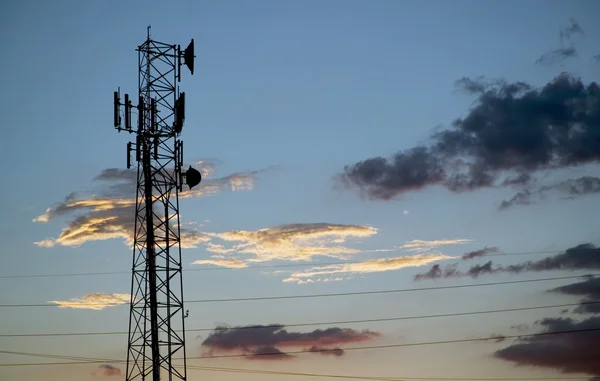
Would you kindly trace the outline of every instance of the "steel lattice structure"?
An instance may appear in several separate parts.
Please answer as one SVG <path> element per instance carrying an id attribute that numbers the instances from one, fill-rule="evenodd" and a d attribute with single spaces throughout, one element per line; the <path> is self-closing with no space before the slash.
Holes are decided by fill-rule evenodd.
<path id="1" fill-rule="evenodd" d="M 130 156 L 133 149 L 138 163 L 130 311 L 126 380 L 145 379 L 160 381 L 161 375 L 168 375 L 168 380 L 186 380 L 186 368 L 185 333 L 181 252 L 181 238 L 178 195 L 183 183 L 182 162 L 182 142 L 176 137 L 182 128 L 184 115 L 184 93 L 179 94 L 177 83 L 182 56 L 186 59 L 186 65 L 193 71 L 193 41 L 183 54 L 179 46 L 153 41 L 148 27 L 148 39 L 138 47 L 138 77 L 139 105 L 133 107 L 127 94 L 122 104 L 119 93 L 115 93 L 115 127 L 119 130 L 136 134 L 136 141 L 127 145 L 127 166 L 131 166 Z M 131 111 L 134 107 L 138 112 L 137 131 L 131 127 Z M 124 106 L 125 127 L 121 125 L 121 106 Z M 194 175 L 187 171 L 187 184 Z"/>

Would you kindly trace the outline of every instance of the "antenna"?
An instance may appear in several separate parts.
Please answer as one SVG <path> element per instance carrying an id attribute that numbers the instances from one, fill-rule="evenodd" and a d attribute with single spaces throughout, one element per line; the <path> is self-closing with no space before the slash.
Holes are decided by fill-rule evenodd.
<path id="1" fill-rule="evenodd" d="M 138 105 L 138 131 L 139 131 L 143 130 L 144 126 L 144 119 L 145 107 L 144 100 L 143 96 L 139 96 Z"/>
<path id="2" fill-rule="evenodd" d="M 129 99 L 129 95 L 125 93 L 125 104 L 124 102 L 125 110 L 125 129 L 127 130 L 131 130 L 131 103 Z"/>
<path id="3" fill-rule="evenodd" d="M 131 167 L 131 147 L 132 143 L 130 142 L 128 142 L 127 145 L 127 169 L 130 169 Z"/>
<path id="4" fill-rule="evenodd" d="M 119 90 L 114 92 L 114 127 L 116 128 L 120 127 L 121 119 L 119 113 L 120 115 L 120 87 Z"/>
<path id="5" fill-rule="evenodd" d="M 177 78 L 179 83 L 181 79 L 181 64 L 182 66 L 181 60 L 182 56 L 184 58 L 184 62 L 190 71 L 191 75 L 195 74 L 194 73 L 194 61 L 195 57 L 194 52 L 194 39 L 191 39 L 191 41 L 187 48 L 186 48 L 182 54 L 179 44 L 177 50 L 178 54 L 178 73 Z"/>
<path id="6" fill-rule="evenodd" d="M 156 130 L 156 111 L 157 113 L 156 106 L 156 100 L 153 98 L 151 98 L 150 113 L 151 111 L 150 126 L 150 131 L 153 132 Z"/>
<path id="7" fill-rule="evenodd" d="M 175 108 L 174 110 L 175 114 L 175 118 L 174 129 L 177 134 L 181 133 L 183 127 L 185 116 L 185 92 L 182 92 L 179 97 L 175 102 Z"/>

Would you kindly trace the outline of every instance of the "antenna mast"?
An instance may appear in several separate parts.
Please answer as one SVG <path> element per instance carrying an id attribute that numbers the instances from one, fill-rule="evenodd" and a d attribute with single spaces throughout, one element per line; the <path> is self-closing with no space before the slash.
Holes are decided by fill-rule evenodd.
<path id="1" fill-rule="evenodd" d="M 131 168 L 131 151 L 135 149 L 135 159 L 138 163 L 130 311 L 126 381 L 137 379 L 159 381 L 162 375 L 168 376 L 168 380 L 186 380 L 186 362 L 180 227 L 178 193 L 183 190 L 184 179 L 190 189 L 200 183 L 201 177 L 199 172 L 191 167 L 182 173 L 183 143 L 177 137 L 182 130 L 184 119 L 184 93 L 180 93 L 176 83 L 180 80 L 181 59 L 184 58 L 185 64 L 193 74 L 194 52 L 193 40 L 183 53 L 178 45 L 167 44 L 152 40 L 149 27 L 146 41 L 136 49 L 138 53 L 138 105 L 134 106 L 126 93 L 121 104 L 120 91 L 114 92 L 114 126 L 119 132 L 124 131 L 136 135 L 135 142 L 127 142 L 127 168 Z M 136 129 L 132 125 L 132 111 L 135 107 L 138 115 Z M 180 359 L 177 363 L 173 362 L 175 355 Z M 120 117 L 124 108 L 124 118 Z"/>

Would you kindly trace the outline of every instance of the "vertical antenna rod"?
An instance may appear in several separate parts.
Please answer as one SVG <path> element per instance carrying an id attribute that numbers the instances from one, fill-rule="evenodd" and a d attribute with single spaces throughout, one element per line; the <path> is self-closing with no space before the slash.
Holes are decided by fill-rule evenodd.
<path id="1" fill-rule="evenodd" d="M 121 104 L 120 91 L 114 93 L 114 122 L 116 130 L 136 134 L 135 142 L 127 142 L 128 168 L 131 164 L 130 153 L 134 145 L 136 154 L 134 159 L 138 162 L 136 196 L 131 293 L 127 358 L 126 381 L 138 379 L 158 381 L 167 374 L 169 380 L 186 380 L 185 326 L 184 321 L 181 243 L 178 194 L 183 190 L 184 179 L 190 189 L 201 182 L 201 174 L 191 166 L 184 174 L 182 168 L 181 141 L 177 138 L 183 126 L 184 97 L 179 94 L 180 67 L 182 56 L 187 67 L 193 70 L 193 42 L 182 52 L 178 45 L 167 44 L 152 40 L 149 27 L 146 41 L 138 47 L 138 106 L 132 106 L 128 93 L 124 95 L 125 102 Z M 138 123 L 137 130 L 131 127 L 131 111 L 137 107 Z M 125 127 L 121 123 L 121 106 L 125 106 Z M 176 354 L 184 359 L 181 365 L 172 362 Z"/>

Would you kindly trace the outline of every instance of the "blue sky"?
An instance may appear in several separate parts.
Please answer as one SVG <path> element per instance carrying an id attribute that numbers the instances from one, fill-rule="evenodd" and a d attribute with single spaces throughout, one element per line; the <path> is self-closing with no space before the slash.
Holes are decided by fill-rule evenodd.
<path id="1" fill-rule="evenodd" d="M 574 198 L 562 181 L 600 176 L 597 155 L 579 165 L 550 166 L 529 171 L 537 180 L 520 188 L 493 185 L 456 193 L 439 184 L 406 191 L 395 187 L 392 200 L 365 198 L 355 182 L 343 187 L 335 179 L 349 165 L 435 143 L 434 132 L 451 129 L 453 120 L 466 117 L 482 100 L 455 85 L 462 78 L 528 82 L 533 92 L 566 71 L 586 86 L 599 78 L 600 64 L 591 58 L 600 53 L 597 1 L 249 1 L 108 2 L 32 1 L 11 2 L 0 5 L 0 37 L 6 53 L 0 64 L 4 91 L 0 92 L 4 138 L 0 140 L 5 180 L 0 237 L 4 243 L 0 263 L 0 276 L 96 272 L 127 272 L 131 267 L 131 251 L 124 243 L 127 233 L 105 240 L 87 231 L 80 242 L 61 240 L 63 230 L 73 226 L 76 215 L 95 216 L 89 209 L 79 209 L 38 222 L 32 221 L 65 202 L 65 197 L 75 191 L 79 200 L 94 200 L 111 182 L 93 181 L 105 168 L 125 168 L 125 136 L 112 129 L 112 93 L 117 88 L 134 95 L 137 85 L 137 46 L 144 41 L 148 24 L 156 40 L 184 45 L 194 38 L 196 47 L 195 76 L 185 74 L 179 87 L 186 92 L 185 160 L 207 175 L 198 195 L 181 199 L 181 219 L 194 233 L 196 247 L 183 249 L 186 300 L 329 293 L 465 284 L 576 275 L 594 271 L 594 266 L 570 271 L 525 272 L 415 282 L 413 277 L 434 265 L 458 263 L 461 270 L 488 260 L 480 257 L 468 263 L 454 257 L 486 247 L 498 247 L 493 266 L 535 261 L 585 243 L 600 244 L 595 207 L 600 187 Z M 213 328 L 218 322 L 233 325 L 332 321 L 435 314 L 579 302 L 576 296 L 545 292 L 575 279 L 522 284 L 396 294 L 232 303 L 190 304 L 189 328 Z M 347 352 L 338 358 L 306 354 L 289 361 L 203 360 L 202 365 L 271 370 L 398 377 L 553 377 L 562 375 L 550 366 L 514 367 L 516 363 L 493 355 L 512 343 L 505 341 Z M 516 334 L 512 326 L 561 315 L 560 308 L 478 316 L 356 324 L 343 327 L 381 333 L 374 339 L 346 346 L 378 345 Z M 126 331 L 127 307 L 121 306 L 99 310 L 64 308 L 0 308 L 1 334 L 51 332 Z M 91 294 L 129 294 L 129 274 L 92 276 L 1 279 L 0 305 L 65 301 Z M 0 337 L 0 350 L 120 359 L 125 354 L 126 336 L 15 338 Z M 46 367 L 2 367 L 2 379 L 92 380 L 102 376 L 96 364 Z M 296 264 L 301 252 L 308 253 L 303 267 L 226 269 L 193 261 L 235 259 L 244 266 Z M 365 260 L 407 257 L 407 267 L 365 272 Z M 255 380 L 266 376 L 190 371 L 188 379 Z M 199 356 L 209 332 L 188 333 L 188 355 Z M 351 271 L 328 267 L 325 274 L 308 276 L 322 262 L 361 262 Z M 573 45 L 577 55 L 536 64 L 543 54 Z M 499 210 L 499 205 L 526 188 L 531 203 Z M 0 354 L 0 363 L 37 362 L 45 359 Z M 292 225 L 294 241 L 280 238 L 278 227 Z M 581 27 L 561 40 L 558 34 L 575 25 Z M 256 238 L 260 228 L 271 234 L 272 240 Z M 307 332 L 319 327 L 289 327 L 289 331 Z M 587 139 L 593 139 L 599 127 L 597 120 Z M 592 374 L 566 374 L 584 380 Z M 331 235 L 317 235 L 330 228 L 338 229 Z M 572 313 L 575 322 L 588 318 Z M 543 329 L 532 324 L 529 333 Z"/>

